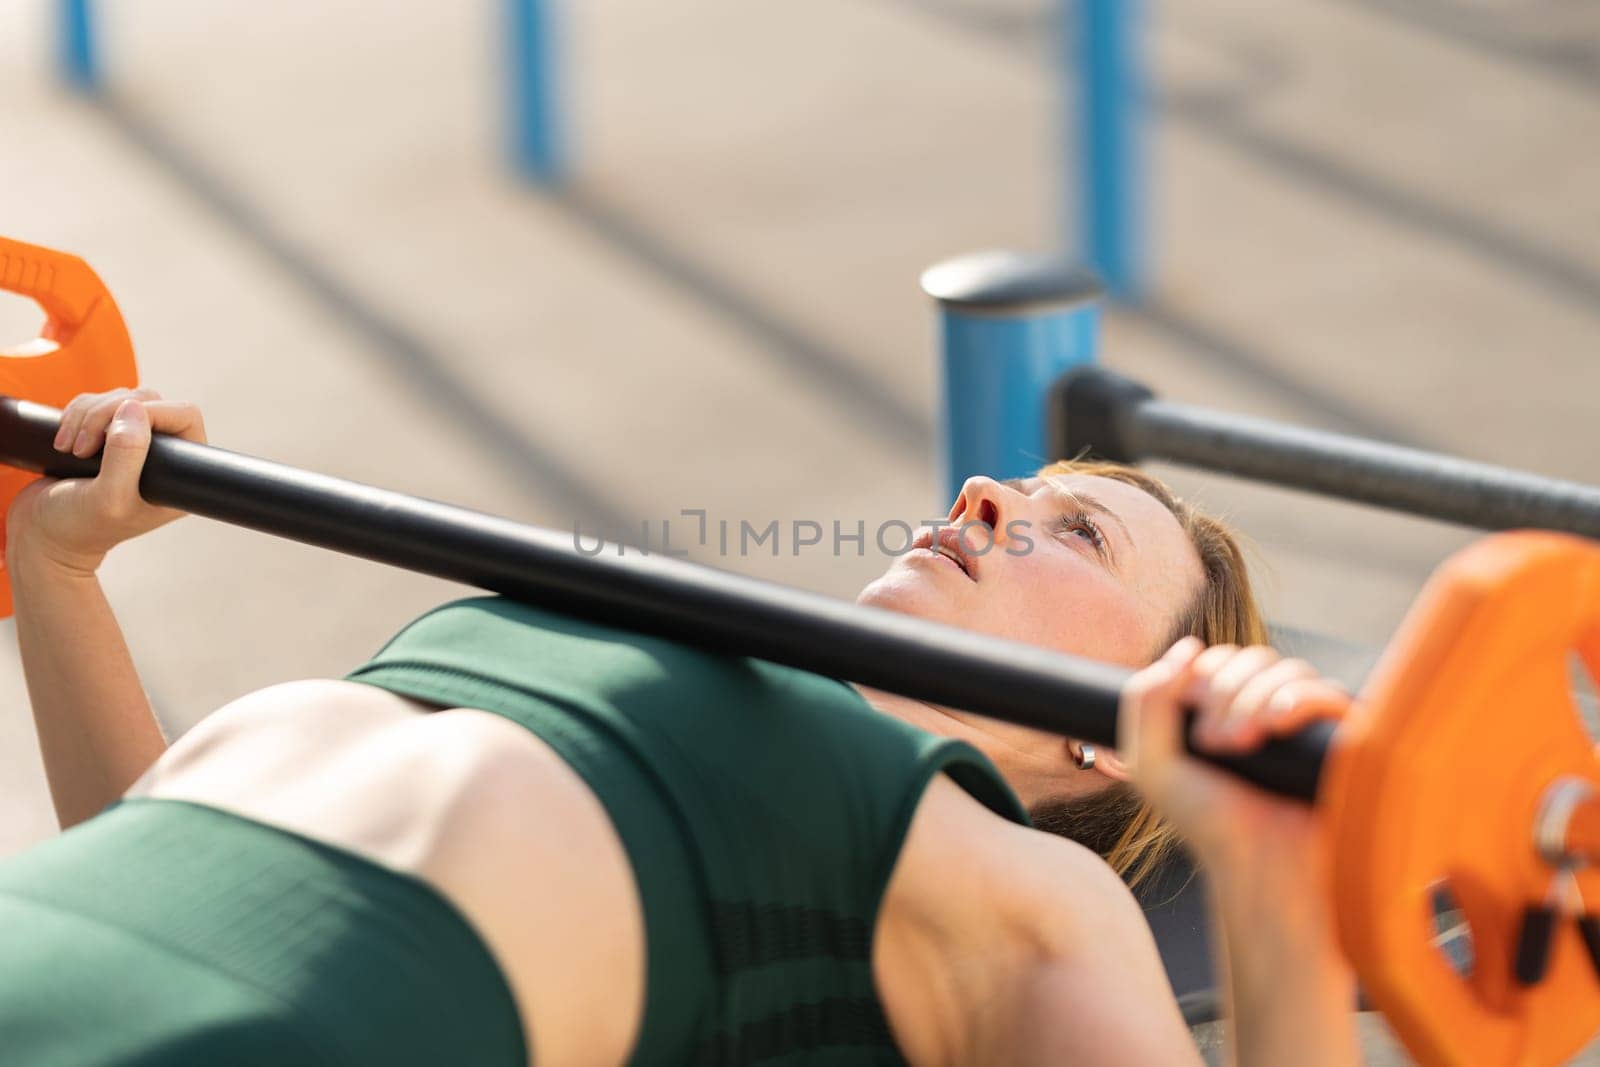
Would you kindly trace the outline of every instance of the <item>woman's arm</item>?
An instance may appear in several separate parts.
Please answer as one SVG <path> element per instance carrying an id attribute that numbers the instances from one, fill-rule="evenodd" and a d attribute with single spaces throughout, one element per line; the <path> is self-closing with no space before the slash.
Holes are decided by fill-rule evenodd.
<path id="1" fill-rule="evenodd" d="M 1049 850 L 1048 862 L 1035 863 L 1035 872 L 1052 872 L 1054 902 L 1041 902 L 1039 913 L 1053 912 L 1051 946 L 1032 969 L 1012 1029 L 1016 1043 L 1003 1062 L 1021 1065 L 1103 1067 L 1158 1064 L 1162 1067 L 1201 1067 L 1203 1059 L 1181 1015 L 1144 913 L 1123 882 L 1098 856 L 1079 848 L 1075 857 L 1062 839 L 1038 834 L 1040 859 Z"/>
<path id="2" fill-rule="evenodd" d="M 1243 1065 L 1278 1063 L 1345 1065 L 1361 1062 L 1353 1018 L 1356 1004 L 1355 979 L 1335 941 L 1333 919 L 1328 907 L 1328 882 L 1317 873 L 1289 869 L 1278 857 L 1242 857 L 1210 864 L 1214 925 L 1221 931 L 1228 1014 L 1233 1021 L 1234 1061 Z M 1242 876 L 1244 871 L 1258 872 L 1256 877 Z M 1295 1052 L 1286 1060 L 1285 1049 Z"/>
<path id="3" fill-rule="evenodd" d="M 47 779 L 58 819 L 63 829 L 92 817 L 123 793 L 167 747 L 116 621 L 94 573 L 70 569 L 26 548 L 12 548 L 8 542 L 7 560 L 16 611 L 18 643 Z"/>
<path id="4" fill-rule="evenodd" d="M 1361 1062 L 1354 1023 L 1355 979 L 1336 944 L 1329 904 L 1326 845 L 1314 811 L 1299 803 L 1272 797 L 1185 755 L 1182 741 L 1188 709 L 1196 710 L 1196 745 L 1214 752 L 1247 752 L 1270 735 L 1291 733 L 1317 715 L 1342 713 L 1350 698 L 1302 661 L 1282 659 L 1269 648 L 1202 647 L 1188 638 L 1125 687 L 1120 722 L 1122 755 L 1132 761 L 1138 786 L 1189 841 L 1211 881 L 1214 913 L 1223 947 L 1236 1063 L 1249 1067 L 1287 1063 L 1340 1067 Z"/>
<path id="5" fill-rule="evenodd" d="M 17 496 L 7 517 L 6 565 L 13 591 L 18 642 L 52 800 L 63 829 L 93 816 L 123 793 L 165 749 L 166 744 L 114 616 L 95 575 L 100 564 L 114 545 L 176 518 L 179 513 L 146 505 L 138 496 L 138 484 L 153 429 L 204 442 L 203 421 L 193 405 L 163 401 L 151 390 L 80 395 L 65 408 L 57 448 L 87 457 L 104 448 L 101 474 L 93 480 L 38 480 Z"/>

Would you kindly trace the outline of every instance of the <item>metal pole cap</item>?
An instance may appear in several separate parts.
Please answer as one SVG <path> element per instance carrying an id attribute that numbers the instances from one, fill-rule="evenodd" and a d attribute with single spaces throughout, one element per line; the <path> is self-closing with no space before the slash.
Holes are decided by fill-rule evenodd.
<path id="1" fill-rule="evenodd" d="M 1095 275 L 1055 255 L 1002 250 L 991 250 L 962 255 L 936 264 L 924 272 L 919 280 L 924 291 L 947 307 L 981 313 L 1011 314 L 1030 308 L 1058 310 L 1095 302 L 1103 296 L 1104 288 Z"/>

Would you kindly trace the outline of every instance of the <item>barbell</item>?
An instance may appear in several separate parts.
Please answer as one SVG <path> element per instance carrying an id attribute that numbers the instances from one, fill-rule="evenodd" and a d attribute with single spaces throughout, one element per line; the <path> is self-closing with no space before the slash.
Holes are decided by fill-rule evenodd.
<path id="1" fill-rule="evenodd" d="M 1574 704 L 1567 663 L 1576 652 L 1592 675 L 1600 672 L 1600 545 L 1558 533 L 1522 531 L 1483 539 L 1451 558 L 1433 574 L 1342 725 L 1320 723 L 1245 756 L 1206 757 L 1269 789 L 1316 803 L 1332 845 L 1332 896 L 1339 938 L 1370 998 L 1418 1060 L 1441 1065 L 1562 1063 L 1600 1027 L 1600 926 L 1580 901 L 1600 901 L 1600 879 L 1588 864 L 1600 858 L 1600 764 Z M 304 471 L 227 450 L 157 434 L 140 481 L 141 494 L 153 503 L 501 593 L 595 622 L 661 636 L 721 654 L 751 656 L 1106 745 L 1115 744 L 1118 699 L 1130 671 L 663 557 L 579 551 L 571 537 L 487 514 Z M 132 346 L 115 303 L 93 271 L 76 257 L 0 238 L 0 286 L 40 302 L 49 318 L 42 339 L 0 362 L 0 463 L 0 506 L 35 477 L 92 477 L 100 465 L 53 449 L 60 407 L 76 394 L 136 384 Z M 1441 892 L 1471 932 L 1473 958 L 1466 964 L 1437 945 Z"/>

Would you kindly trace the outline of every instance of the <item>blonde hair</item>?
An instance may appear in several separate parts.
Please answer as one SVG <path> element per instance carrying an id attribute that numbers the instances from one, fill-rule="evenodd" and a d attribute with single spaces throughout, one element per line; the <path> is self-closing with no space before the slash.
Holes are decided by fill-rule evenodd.
<path id="1" fill-rule="evenodd" d="M 1269 643 L 1265 623 L 1254 597 L 1240 545 L 1231 527 L 1180 499 L 1161 481 L 1135 468 L 1115 463 L 1081 459 L 1055 462 L 1039 470 L 1036 476 L 1075 475 L 1102 477 L 1132 485 L 1159 501 L 1174 515 L 1198 554 L 1204 577 L 1200 590 L 1174 621 L 1163 642 L 1149 653 L 1152 661 L 1183 636 L 1197 636 L 1207 644 L 1251 645 Z M 1032 815 L 1037 828 L 1073 837 L 1099 852 L 1130 886 L 1136 886 L 1155 872 L 1177 843 L 1177 833 L 1129 788 L 1120 784 L 1104 792 L 1098 801 L 1046 800 L 1035 805 Z"/>

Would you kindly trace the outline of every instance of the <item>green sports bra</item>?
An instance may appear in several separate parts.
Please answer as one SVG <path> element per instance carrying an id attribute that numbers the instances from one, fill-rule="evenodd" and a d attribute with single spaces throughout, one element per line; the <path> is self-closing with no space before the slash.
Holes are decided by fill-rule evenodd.
<path id="1" fill-rule="evenodd" d="M 503 715 L 542 737 L 583 776 L 612 816 L 635 869 L 646 910 L 648 963 L 646 1020 L 635 1062 L 757 1063 L 812 1062 L 822 1054 L 830 1064 L 898 1062 L 873 986 L 869 943 L 880 901 L 919 800 L 932 776 L 943 771 L 978 801 L 1007 819 L 1027 824 L 1025 810 L 991 763 L 972 746 L 925 732 L 870 708 L 853 688 L 837 680 L 757 660 L 710 654 L 663 639 L 587 623 L 502 598 L 480 597 L 446 604 L 412 623 L 347 678 L 447 706 L 468 706 Z"/>

